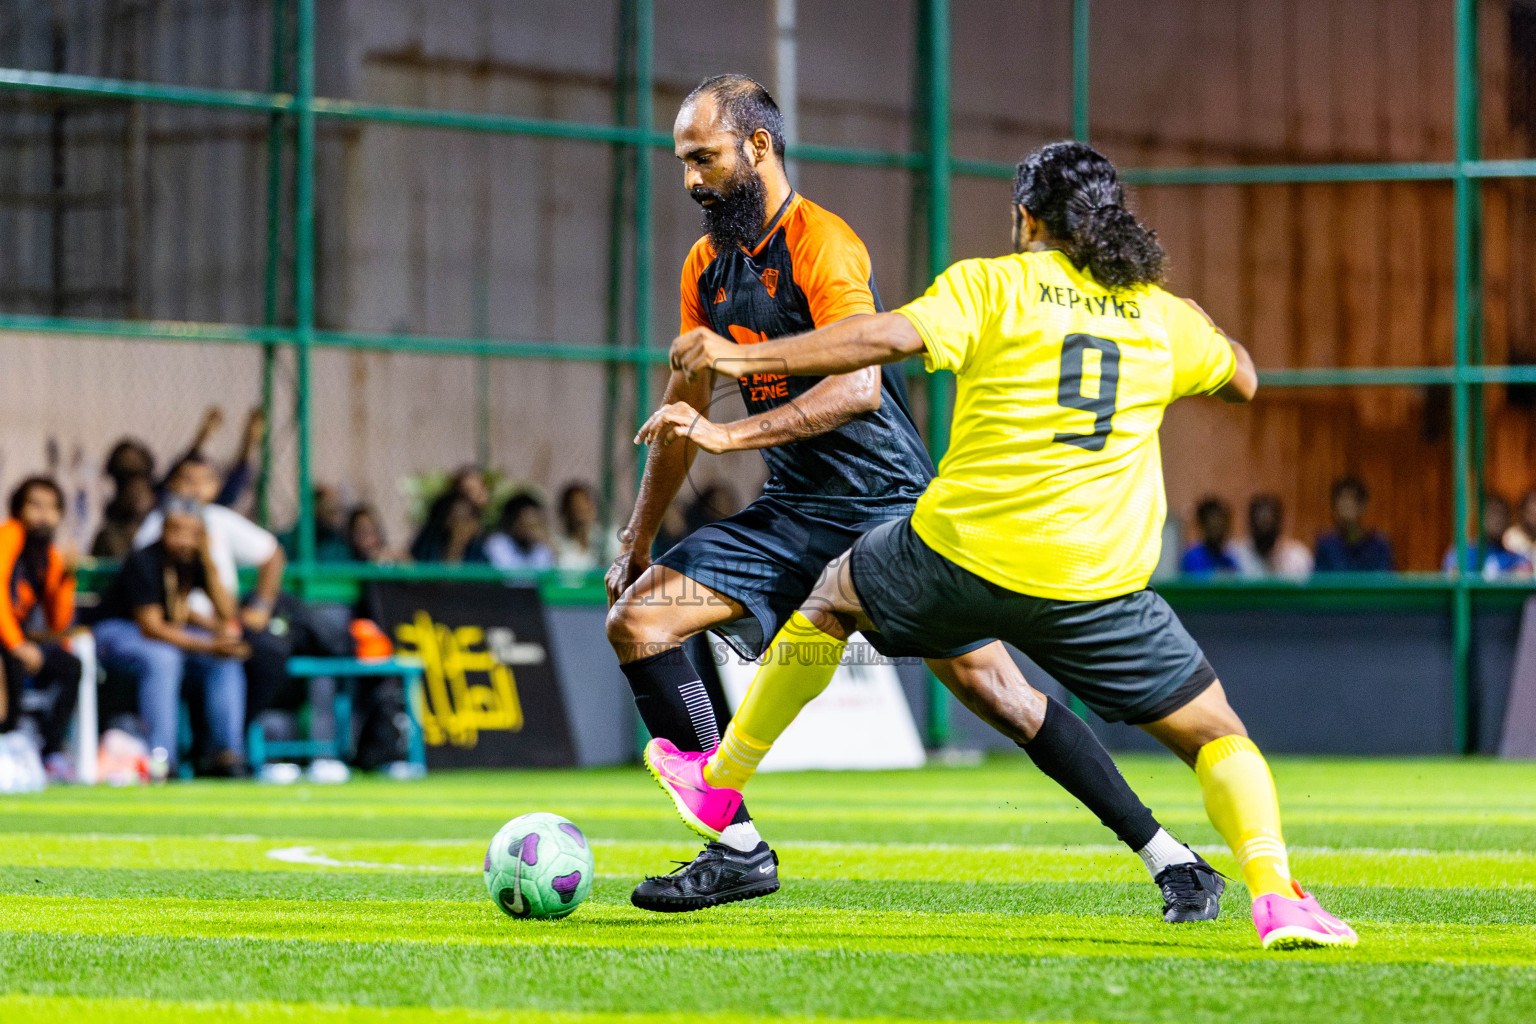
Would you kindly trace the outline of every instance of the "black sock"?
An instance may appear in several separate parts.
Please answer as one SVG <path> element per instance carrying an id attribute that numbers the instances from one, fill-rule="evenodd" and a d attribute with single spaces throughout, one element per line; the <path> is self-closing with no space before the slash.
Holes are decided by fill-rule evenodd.
<path id="1" fill-rule="evenodd" d="M 1090 810 L 1133 851 L 1141 850 L 1159 830 L 1160 825 L 1125 780 L 1108 753 L 1086 723 L 1059 701 L 1047 696 L 1047 706 L 1041 727 L 1034 738 L 1022 746 L 1040 770 L 1059 784 Z"/>
<path id="2" fill-rule="evenodd" d="M 666 650 L 620 666 L 632 689 L 640 716 L 652 736 L 669 740 L 683 751 L 707 751 L 719 743 L 718 721 L 729 719 L 725 708 L 716 706 L 715 701 L 681 647 Z M 743 804 L 733 819 L 733 823 L 748 821 L 750 817 Z"/>

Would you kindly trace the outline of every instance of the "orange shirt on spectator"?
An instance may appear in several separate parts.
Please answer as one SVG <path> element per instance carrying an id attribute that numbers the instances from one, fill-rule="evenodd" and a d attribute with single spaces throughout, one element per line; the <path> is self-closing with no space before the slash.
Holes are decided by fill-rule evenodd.
<path id="1" fill-rule="evenodd" d="M 25 540 L 25 529 L 20 521 L 12 518 L 0 525 L 0 578 L 5 584 L 0 590 L 0 642 L 8 652 L 26 641 L 24 623 L 41 602 L 49 631 L 58 634 L 67 629 L 73 619 L 76 587 L 74 574 L 68 571 L 57 548 L 50 545 L 42 591 L 39 595 L 21 568 L 20 560 Z"/>

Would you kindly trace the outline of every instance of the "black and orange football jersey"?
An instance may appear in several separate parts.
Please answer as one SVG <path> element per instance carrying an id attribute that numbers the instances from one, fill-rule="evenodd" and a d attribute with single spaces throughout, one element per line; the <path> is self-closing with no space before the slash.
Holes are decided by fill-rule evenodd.
<path id="1" fill-rule="evenodd" d="M 681 283 L 681 330 L 704 326 L 742 346 L 805 332 L 851 316 L 878 311 L 868 251 L 846 222 L 793 192 L 754 247 L 717 255 L 706 236 L 695 243 L 684 266 Z M 793 502 L 803 510 L 843 520 L 883 519 L 907 515 L 933 475 L 933 466 L 909 412 L 903 371 L 893 365 L 883 367 L 881 408 L 857 416 L 839 428 L 814 437 L 761 451 L 771 473 L 763 492 Z M 740 392 L 750 416 L 792 402 L 823 378 L 754 373 L 737 378 Z"/>

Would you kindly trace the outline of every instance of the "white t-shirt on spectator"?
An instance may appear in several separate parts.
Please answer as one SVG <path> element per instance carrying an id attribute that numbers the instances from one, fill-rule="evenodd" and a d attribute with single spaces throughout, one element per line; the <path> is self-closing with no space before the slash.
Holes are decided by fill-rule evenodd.
<path id="1" fill-rule="evenodd" d="M 554 554 L 547 545 L 540 543 L 524 553 L 506 533 L 498 532 L 488 537 L 484 544 L 485 555 L 491 565 L 500 570 L 547 570 L 555 567 Z"/>
<path id="2" fill-rule="evenodd" d="M 1283 537 L 1278 539 L 1267 559 L 1259 554 L 1250 538 L 1244 538 L 1230 545 L 1228 551 L 1237 563 L 1238 575 L 1247 578 L 1278 578 L 1300 581 L 1306 580 L 1313 571 L 1314 562 L 1312 554 L 1305 545 L 1291 537 Z"/>
<path id="3" fill-rule="evenodd" d="M 595 531 L 594 544 L 590 547 L 583 547 L 573 538 L 563 535 L 556 538 L 554 549 L 555 564 L 559 569 L 571 571 L 588 571 L 598 568 L 605 568 L 617 557 L 618 541 L 616 532 L 606 533 L 599 530 Z"/>
<path id="4" fill-rule="evenodd" d="M 204 507 L 203 516 L 208 538 L 209 554 L 220 580 L 230 595 L 239 600 L 238 568 L 256 568 L 265 564 L 278 549 L 278 541 L 273 534 L 227 507 L 211 504 Z M 146 547 L 160 539 L 163 527 L 163 513 L 157 508 L 147 516 L 133 539 L 135 550 Z M 193 597 L 203 597 L 192 607 L 203 614 L 212 614 L 211 602 L 202 607 L 206 597 L 200 593 Z"/>

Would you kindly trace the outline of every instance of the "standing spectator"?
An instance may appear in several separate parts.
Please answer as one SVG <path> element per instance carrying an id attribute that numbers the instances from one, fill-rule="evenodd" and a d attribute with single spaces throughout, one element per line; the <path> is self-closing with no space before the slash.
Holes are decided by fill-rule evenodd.
<path id="1" fill-rule="evenodd" d="M 1180 571 L 1185 574 L 1203 576 L 1237 572 L 1238 565 L 1228 546 L 1231 527 L 1231 512 L 1229 506 L 1219 498 L 1209 497 L 1200 502 L 1196 509 L 1196 520 L 1201 539 L 1185 551 L 1180 562 Z"/>
<path id="2" fill-rule="evenodd" d="M 1248 578 L 1280 578 L 1303 582 L 1313 571 L 1313 558 L 1306 546 L 1292 537 L 1283 535 L 1283 506 L 1278 496 L 1271 494 L 1260 494 L 1250 500 L 1248 516 L 1249 536 L 1231 545 L 1230 553 L 1236 563 L 1238 575 Z"/>
<path id="3" fill-rule="evenodd" d="M 224 591 L 235 598 L 244 638 L 251 650 L 245 666 L 245 677 L 249 687 L 245 710 L 252 721 L 286 682 L 286 660 L 291 646 L 286 637 L 274 634 L 270 628 L 281 590 L 287 560 L 275 536 L 230 508 L 206 502 L 218 495 L 221 483 L 212 465 L 201 456 L 188 456 L 172 469 L 166 484 L 167 496 L 187 500 L 200 507 L 206 527 L 209 554 Z M 136 545 L 143 548 L 159 538 L 164 516 L 157 510 L 147 517 L 136 538 Z M 255 588 L 241 602 L 238 575 L 239 568 L 257 569 Z M 199 596 L 193 600 L 202 615 L 211 615 L 213 610 L 207 598 Z"/>
<path id="4" fill-rule="evenodd" d="M 411 548 L 412 558 L 419 562 L 438 562 L 450 564 L 487 562 L 481 531 L 481 517 L 472 500 L 453 490 L 449 490 L 434 501 L 428 512 L 427 521 L 419 532 Z"/>
<path id="5" fill-rule="evenodd" d="M 1342 571 L 1368 571 L 1389 572 L 1395 569 L 1393 549 L 1388 539 L 1378 531 L 1365 529 L 1363 519 L 1369 500 L 1369 493 L 1364 483 L 1357 476 L 1340 478 L 1332 485 L 1331 502 L 1335 529 L 1318 537 L 1316 544 L 1315 570 L 1319 572 Z"/>
<path id="6" fill-rule="evenodd" d="M 201 687 L 210 745 L 207 772 L 217 775 L 238 775 L 243 772 L 246 689 L 241 661 L 251 653 L 241 634 L 235 601 L 223 584 L 212 555 L 202 506 L 190 499 L 171 494 L 166 500 L 156 541 L 132 554 L 103 596 L 95 632 L 99 658 L 108 671 L 129 675 L 137 686 L 140 716 L 153 754 L 173 772 L 177 761 L 178 698 L 184 682 Z M 193 598 L 202 595 L 212 614 L 200 613 Z"/>
<path id="7" fill-rule="evenodd" d="M 0 719 L 0 733 L 14 729 L 19 721 L 22 691 L 28 686 L 49 693 L 49 706 L 40 723 L 44 764 L 51 778 L 65 780 L 72 774 L 62 746 L 77 699 L 82 664 L 68 649 L 65 635 L 74 617 L 75 580 L 73 572 L 53 542 L 64 514 L 64 494 L 50 477 L 31 477 L 21 482 L 9 498 L 10 517 L 0 528 L 0 628 L 6 696 Z"/>
<path id="8" fill-rule="evenodd" d="M 1536 488 L 1526 492 L 1520 503 L 1519 510 L 1519 521 L 1504 532 L 1503 540 L 1505 548 L 1531 561 L 1536 560 Z"/>
<path id="9" fill-rule="evenodd" d="M 350 561 L 380 564 L 392 561 L 388 552 L 386 539 L 376 514 L 370 506 L 360 505 L 353 509 L 348 518 L 345 533 Z"/>
<path id="10" fill-rule="evenodd" d="M 520 493 L 512 495 L 503 506 L 499 519 L 499 530 L 485 542 L 485 552 L 489 561 L 498 569 L 509 570 L 525 569 L 542 570 L 555 568 L 554 554 L 548 544 L 548 525 L 542 504 L 532 494 Z"/>
<path id="11" fill-rule="evenodd" d="M 559 531 L 554 548 L 556 566 L 562 570 L 581 571 L 591 570 L 607 564 L 617 553 L 615 538 L 598 524 L 597 505 L 591 487 L 585 483 L 575 482 L 567 485 L 562 491 L 558 507 Z"/>
<path id="12" fill-rule="evenodd" d="M 1510 527 L 1510 511 L 1507 502 L 1496 494 L 1488 493 L 1483 496 L 1483 508 L 1480 545 L 1467 544 L 1468 562 L 1477 567 L 1484 579 L 1530 576 L 1532 572 L 1532 564 L 1526 557 L 1506 549 L 1502 538 Z M 1443 564 L 1444 571 L 1454 574 L 1459 571 L 1456 548 L 1454 544 L 1446 554 Z"/>
<path id="13" fill-rule="evenodd" d="M 107 558 L 120 560 L 132 552 L 135 536 L 145 519 L 154 508 L 157 498 L 149 475 L 131 475 L 118 482 L 115 495 L 105 507 L 103 523 L 91 545 L 90 552 L 93 557 Z"/>

